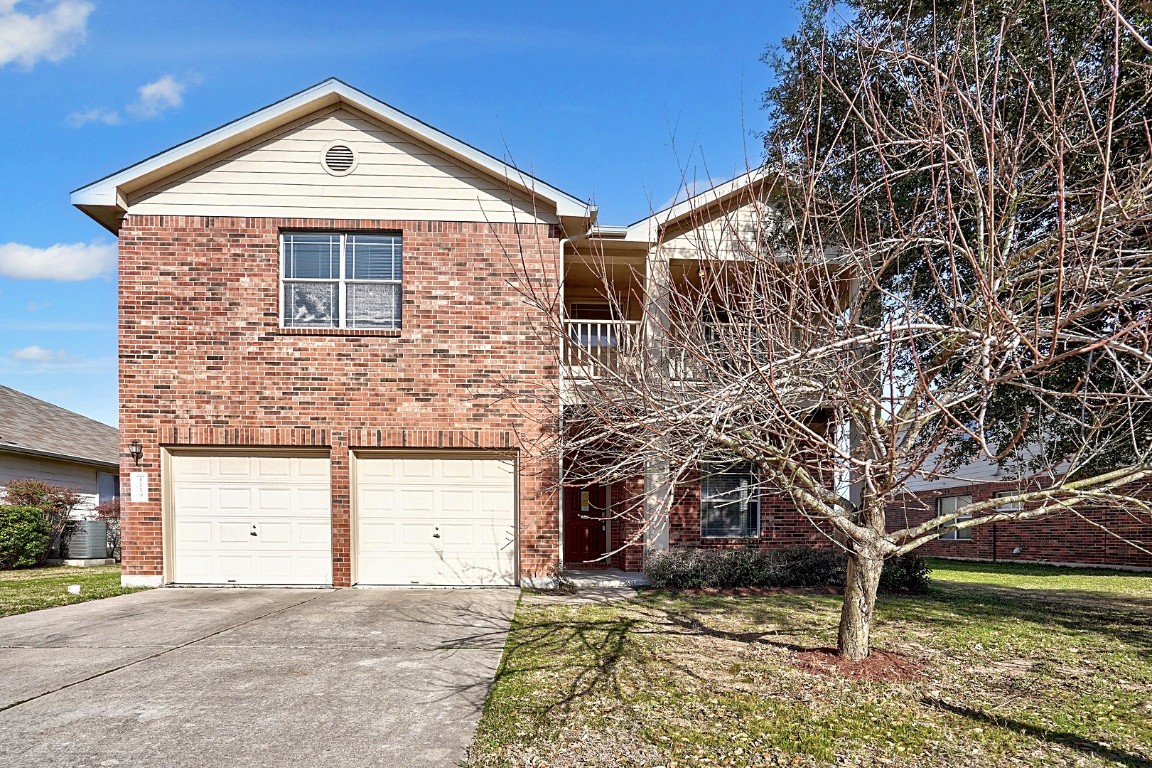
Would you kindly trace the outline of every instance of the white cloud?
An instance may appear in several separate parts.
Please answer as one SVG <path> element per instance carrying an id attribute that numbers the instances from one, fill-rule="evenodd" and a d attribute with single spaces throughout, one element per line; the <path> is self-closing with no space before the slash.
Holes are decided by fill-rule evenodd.
<path id="1" fill-rule="evenodd" d="M 128 113 L 140 119 L 150 119 L 169 109 L 181 106 L 184 92 L 188 83 L 179 81 L 171 75 L 165 75 L 157 80 L 146 84 L 138 88 L 138 99 L 124 108 Z"/>
<path id="2" fill-rule="evenodd" d="M 132 102 L 127 104 L 120 110 L 97 107 L 76 111 L 68 116 L 67 121 L 71 126 L 77 128 L 90 123 L 102 123 L 108 125 L 118 125 L 126 117 L 138 120 L 149 120 L 157 117 L 166 111 L 182 106 L 184 93 L 188 86 L 200 82 L 199 77 L 193 74 L 181 79 L 167 73 L 155 81 L 144 84 L 137 89 L 137 98 Z"/>
<path id="3" fill-rule="evenodd" d="M 65 351 L 45 348 L 35 344 L 9 351 L 5 359 L 0 359 L 0 372 L 15 374 L 40 373 L 67 370 L 85 370 L 92 371 L 104 369 L 113 363 L 113 357 L 90 358 L 69 353 Z"/>
<path id="4" fill-rule="evenodd" d="M 0 276 L 15 279 L 70 281 L 88 280 L 111 272 L 115 268 L 117 249 L 115 244 L 90 243 L 58 244 L 42 248 L 15 243 L 0 244 Z"/>
<path id="5" fill-rule="evenodd" d="M 37 345 L 32 345 L 23 348 L 11 351 L 8 355 L 15 360 L 23 362 L 44 363 L 70 362 L 74 357 L 63 351 L 56 351 L 45 349 Z"/>
<path id="6" fill-rule="evenodd" d="M 92 108 L 87 110 L 74 112 L 67 119 L 69 124 L 74 127 L 79 127 L 92 122 L 97 122 L 109 125 L 119 124 L 122 120 L 117 110 L 109 110 L 98 108 Z"/>
<path id="7" fill-rule="evenodd" d="M 86 36 L 87 18 L 95 6 L 84 0 L 61 0 L 45 5 L 39 13 L 20 12 L 17 8 L 21 0 L 0 0 L 0 67 L 15 62 L 26 70 L 42 60 L 55 62 L 70 56 Z"/>

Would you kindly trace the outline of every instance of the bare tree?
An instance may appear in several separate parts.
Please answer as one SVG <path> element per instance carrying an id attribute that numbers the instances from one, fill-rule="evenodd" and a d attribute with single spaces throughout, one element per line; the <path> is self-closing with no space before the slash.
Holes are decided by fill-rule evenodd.
<path id="1" fill-rule="evenodd" d="M 745 461 L 755 466 L 762 491 L 786 495 L 802 515 L 848 554 L 848 573 L 839 633 L 840 654 L 855 660 L 868 656 L 874 603 L 883 562 L 949 533 L 992 523 L 1118 508 L 1152 524 L 1146 482 L 1152 471 L 1152 140 L 1148 123 L 1149 61 L 1126 61 L 1134 25 L 1108 4 L 1091 36 L 1099 58 L 1068 58 L 1054 45 L 1027 67 L 974 30 L 974 13 L 960 13 L 945 34 L 951 44 L 925 46 L 900 27 L 841 37 L 835 56 L 814 52 L 803 95 L 816 121 L 825 102 L 835 101 L 845 113 L 844 129 L 827 134 L 808 125 L 744 187 L 744 197 L 697 207 L 690 219 L 665 226 L 648 262 L 640 320 L 594 344 L 571 333 L 549 286 L 526 291 L 554 322 L 546 331 L 563 367 L 581 373 L 545 399 L 566 403 L 545 450 L 566 460 L 567 481 L 578 484 L 647 476 L 647 506 L 620 511 L 637 519 L 633 544 L 667 523 L 670 485 L 718 462 Z M 918 523 L 890 519 L 887 509 L 916 479 L 941 477 L 958 463 L 980 457 L 1014 467 L 1028 479 L 1012 497 L 963 505 Z M 623 318 L 633 297 L 620 287 L 621 273 L 602 259 L 598 269 L 603 295 Z M 859 75 L 847 82 L 836 69 L 848 57 Z"/>

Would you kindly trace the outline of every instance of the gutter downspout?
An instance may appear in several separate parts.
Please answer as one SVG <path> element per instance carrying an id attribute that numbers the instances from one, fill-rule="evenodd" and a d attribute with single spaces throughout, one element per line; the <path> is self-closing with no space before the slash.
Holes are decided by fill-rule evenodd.
<path id="1" fill-rule="evenodd" d="M 564 529 L 564 462 L 565 458 L 563 450 L 558 458 L 558 549 L 557 578 L 563 573 L 565 548 Z M 558 308 L 562 333 L 566 330 L 564 326 L 565 312 L 565 249 L 571 239 L 566 237 L 559 240 Z M 563 436 L 564 424 L 564 411 L 565 363 L 563 351 L 565 340 L 563 334 L 560 340 L 561 346 L 558 355 L 559 362 L 558 369 L 558 428 Z"/>

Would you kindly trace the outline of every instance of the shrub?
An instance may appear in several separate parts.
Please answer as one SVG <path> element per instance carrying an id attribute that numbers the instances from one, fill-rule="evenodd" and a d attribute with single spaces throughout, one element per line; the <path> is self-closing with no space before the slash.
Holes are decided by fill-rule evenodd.
<path id="1" fill-rule="evenodd" d="M 7 569 L 34 566 L 41 562 L 46 555 L 53 534 L 52 527 L 40 508 L 25 506 L 0 506 L 0 569 Z"/>
<path id="2" fill-rule="evenodd" d="M 116 497 L 97 506 L 96 511 L 96 519 L 106 522 L 108 527 L 108 553 L 119 562 L 121 554 L 120 549 L 120 516 L 121 510 L 119 497 Z"/>
<path id="3" fill-rule="evenodd" d="M 914 594 L 922 594 L 928 591 L 930 569 L 925 559 L 917 554 L 909 553 L 904 555 L 886 560 L 881 576 L 879 588 L 881 592 L 890 593 L 897 593 L 902 592 Z"/>
<path id="4" fill-rule="evenodd" d="M 54 541 L 63 535 L 74 509 L 83 503 L 84 499 L 78 494 L 64 487 L 33 479 L 9 481 L 5 490 L 5 503 L 14 506 L 38 508 L 51 526 L 51 536 Z"/>
<path id="5" fill-rule="evenodd" d="M 645 565 L 645 574 L 653 587 L 666 589 L 777 587 L 844 588 L 847 558 L 842 551 L 834 548 L 794 547 L 775 550 L 761 550 L 749 547 L 740 549 L 673 548 L 650 556 Z M 927 588 L 929 570 L 923 558 L 911 553 L 886 562 L 879 588 L 884 592 L 924 592 Z"/>

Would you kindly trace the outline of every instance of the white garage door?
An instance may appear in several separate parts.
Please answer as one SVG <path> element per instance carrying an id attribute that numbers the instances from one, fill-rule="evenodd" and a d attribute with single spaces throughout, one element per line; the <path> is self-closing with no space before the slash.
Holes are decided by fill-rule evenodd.
<path id="1" fill-rule="evenodd" d="M 515 488 L 514 460 L 507 458 L 475 457 L 458 454 L 444 457 L 357 457 L 356 465 L 357 552 L 355 561 L 358 584 L 481 585 L 513 585 L 516 581 Z"/>
<path id="2" fill-rule="evenodd" d="M 170 464 L 173 498 L 174 557 L 172 582 L 188 584 L 286 585 L 323 585 L 332 584 L 330 463 L 328 458 L 228 454 L 173 455 Z"/>

